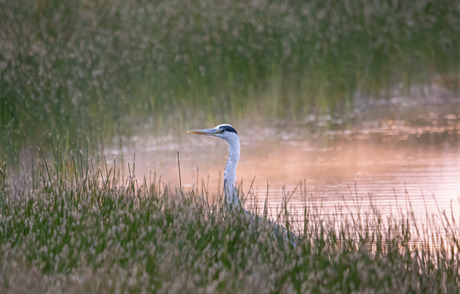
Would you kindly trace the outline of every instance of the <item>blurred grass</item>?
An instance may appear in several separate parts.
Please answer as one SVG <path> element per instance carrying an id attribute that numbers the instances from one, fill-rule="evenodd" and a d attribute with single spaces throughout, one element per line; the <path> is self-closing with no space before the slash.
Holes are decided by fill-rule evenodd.
<path id="1" fill-rule="evenodd" d="M 0 162 L 8 158 L 14 164 L 22 147 L 39 141 L 48 149 L 47 134 L 59 135 L 59 149 L 77 145 L 74 138 L 89 138 L 93 147 L 100 145 L 104 139 L 131 133 L 133 129 L 142 126 L 157 131 L 163 127 L 180 128 L 195 122 L 225 120 L 253 116 L 268 118 L 297 118 L 311 112 L 329 112 L 350 107 L 355 96 L 380 97 L 401 82 L 407 90 L 413 85 L 430 84 L 441 79 L 443 86 L 458 90 L 460 55 L 460 4 L 455 1 L 435 0 L 397 1 L 290 1 L 284 0 L 262 1 L 177 1 L 123 1 L 119 0 L 97 1 L 20 0 L 16 1 L 0 0 Z"/>
<path id="2" fill-rule="evenodd" d="M 303 216 L 281 215 L 281 223 L 292 224 L 303 221 L 303 229 L 299 233 L 300 240 L 296 248 L 273 238 L 271 224 L 250 222 L 243 213 L 224 211 L 222 204 L 210 204 L 204 195 L 171 187 L 156 177 L 149 181 L 130 177 L 123 179 L 116 169 L 94 168 L 83 152 L 75 152 L 74 156 L 62 158 L 60 163 L 39 159 L 33 173 L 0 183 L 0 293 L 82 293 L 171 292 L 255 293 L 457 293 L 460 286 L 458 225 L 453 215 L 427 216 L 427 220 L 419 222 L 410 211 L 384 217 L 376 208 L 372 212 L 346 211 L 337 206 L 337 213 L 321 214 L 321 203 L 306 201 L 303 209 Z"/>

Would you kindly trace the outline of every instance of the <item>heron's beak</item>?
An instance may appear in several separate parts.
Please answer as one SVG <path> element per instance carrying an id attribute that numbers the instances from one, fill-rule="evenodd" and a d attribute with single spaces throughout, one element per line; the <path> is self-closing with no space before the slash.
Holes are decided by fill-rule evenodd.
<path id="1" fill-rule="evenodd" d="M 194 134 L 205 135 L 209 136 L 213 136 L 219 132 L 215 129 L 197 129 L 195 130 L 191 130 L 186 133 Z"/>

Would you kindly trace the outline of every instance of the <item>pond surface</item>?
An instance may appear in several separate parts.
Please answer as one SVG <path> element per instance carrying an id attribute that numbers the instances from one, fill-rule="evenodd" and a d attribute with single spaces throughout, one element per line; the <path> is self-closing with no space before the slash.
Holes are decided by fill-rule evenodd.
<path id="1" fill-rule="evenodd" d="M 289 206 L 295 211 L 297 206 L 300 211 L 306 197 L 317 204 L 326 215 L 344 204 L 351 210 L 369 209 L 371 203 L 384 214 L 400 210 L 407 211 L 410 203 L 414 212 L 422 217 L 444 211 L 453 212 L 456 219 L 460 219 L 460 101 L 455 99 L 446 101 L 388 102 L 380 104 L 367 105 L 365 110 L 356 109 L 348 118 L 308 117 L 295 123 L 277 122 L 269 126 L 249 124 L 234 124 L 241 140 L 241 156 L 237 171 L 237 176 L 245 193 L 250 189 L 257 197 L 246 203 L 248 207 L 254 204 L 262 208 L 266 196 L 272 212 L 280 208 L 284 196 L 290 196 Z M 143 135 L 135 136 L 125 147 L 106 150 L 108 163 L 123 156 L 125 162 L 132 162 L 135 154 L 135 176 L 139 179 L 153 180 L 154 174 L 173 187 L 179 183 L 177 151 L 180 155 L 181 181 L 185 189 L 204 188 L 211 195 L 217 195 L 227 156 L 227 144 L 217 139 L 188 134 L 183 134 L 160 138 Z M 214 125 L 197 125 L 193 128 L 210 128 Z"/>

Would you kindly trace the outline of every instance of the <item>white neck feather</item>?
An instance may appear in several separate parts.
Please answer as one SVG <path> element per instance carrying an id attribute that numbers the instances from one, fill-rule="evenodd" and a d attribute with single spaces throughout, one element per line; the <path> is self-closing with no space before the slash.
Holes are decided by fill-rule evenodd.
<path id="1" fill-rule="evenodd" d="M 240 155 L 240 143 L 238 137 L 236 137 L 236 140 L 227 141 L 229 146 L 229 153 L 227 162 L 225 167 L 224 176 L 224 201 L 228 204 L 232 204 L 238 207 L 239 203 L 238 192 L 236 186 L 236 170 Z"/>

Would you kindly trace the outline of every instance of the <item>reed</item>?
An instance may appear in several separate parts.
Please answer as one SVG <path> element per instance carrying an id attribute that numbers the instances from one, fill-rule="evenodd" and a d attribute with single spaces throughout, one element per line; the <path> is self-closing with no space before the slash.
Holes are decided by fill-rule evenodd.
<path id="1" fill-rule="evenodd" d="M 271 225 L 267 223 L 250 223 L 244 214 L 222 210 L 222 203 L 212 204 L 196 188 L 188 191 L 167 184 L 156 178 L 150 182 L 145 179 L 135 179 L 133 170 L 126 179 L 117 170 L 91 164 L 91 158 L 87 163 L 83 152 L 74 152 L 74 157 L 61 157 L 62 163 L 46 162 L 47 156 L 40 157 L 32 174 L 16 178 L 12 175 L 0 184 L 0 288 L 3 293 L 32 292 L 64 292 L 69 293 L 94 292 L 110 293 L 129 292 L 221 292 L 225 293 L 312 292 L 373 292 L 382 293 L 395 292 L 456 293 L 460 287 L 458 226 L 453 215 L 441 214 L 423 222 L 417 221 L 410 211 L 389 217 L 383 216 L 375 206 L 371 213 L 349 212 L 324 215 L 320 213 L 320 205 L 307 197 L 299 215 L 289 214 L 286 202 L 277 220 L 291 228 L 297 228 L 300 241 L 297 247 L 273 238 Z M 57 172 L 56 166 L 66 167 Z"/>

